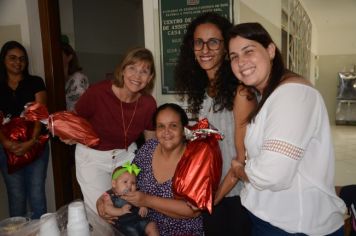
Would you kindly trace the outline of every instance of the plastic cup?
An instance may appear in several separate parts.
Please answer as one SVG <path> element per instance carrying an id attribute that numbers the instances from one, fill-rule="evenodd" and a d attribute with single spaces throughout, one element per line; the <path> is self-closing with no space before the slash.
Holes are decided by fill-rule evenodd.
<path id="1" fill-rule="evenodd" d="M 11 235 L 19 230 L 28 223 L 30 219 L 25 217 L 13 217 L 2 220 L 0 223 L 0 235 Z"/>
<path id="2" fill-rule="evenodd" d="M 54 213 L 47 213 L 43 215 L 42 215 L 40 219 L 40 231 L 39 235 L 42 236 L 48 235 L 59 236 L 60 234 L 56 217 L 56 214 Z"/>
<path id="3" fill-rule="evenodd" d="M 56 214 L 54 213 L 47 213 L 43 215 L 42 215 L 40 219 L 40 229 L 39 236 L 45 236 L 49 235 L 54 236 L 59 236 L 60 234 L 56 217 Z"/>
<path id="4" fill-rule="evenodd" d="M 90 235 L 89 224 L 86 215 L 85 207 L 83 202 L 81 201 L 77 201 L 70 203 L 68 206 L 68 214 L 67 235 L 70 236 L 88 236 Z"/>
<path id="5" fill-rule="evenodd" d="M 85 209 L 83 202 L 77 201 L 75 202 L 73 202 L 68 205 L 68 223 L 67 227 L 72 226 L 80 225 L 84 225 L 84 224 L 88 225 Z"/>
<path id="6" fill-rule="evenodd" d="M 90 236 L 89 224 L 87 222 L 86 224 L 82 224 L 70 225 L 67 226 L 67 236 Z"/>

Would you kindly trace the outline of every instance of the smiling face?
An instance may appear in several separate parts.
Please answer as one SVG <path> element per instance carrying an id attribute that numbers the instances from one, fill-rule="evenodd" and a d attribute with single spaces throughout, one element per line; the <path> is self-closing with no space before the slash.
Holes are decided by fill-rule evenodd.
<path id="1" fill-rule="evenodd" d="M 214 79 L 216 71 L 218 70 L 224 58 L 226 50 L 224 46 L 222 33 L 217 26 L 211 23 L 205 23 L 197 26 L 194 32 L 194 42 L 197 42 L 198 39 L 201 42 L 206 42 L 201 46 L 204 47 L 200 50 L 195 50 L 194 48 L 194 53 L 197 61 L 201 67 L 203 69 L 207 72 L 209 79 Z M 209 40 L 216 40 L 216 43 L 218 43 L 218 49 L 209 49 L 208 45 Z"/>
<path id="2" fill-rule="evenodd" d="M 170 108 L 165 109 L 160 111 L 156 118 L 156 136 L 162 148 L 166 150 L 173 150 L 182 147 L 184 144 L 185 137 L 184 134 L 184 128 L 181 121 L 180 116 L 177 112 Z"/>
<path id="3" fill-rule="evenodd" d="M 14 49 L 9 50 L 6 55 L 5 58 L 4 63 L 8 74 L 18 75 L 23 73 L 27 63 L 25 54 L 21 49 L 17 48 L 12 48 Z"/>
<path id="4" fill-rule="evenodd" d="M 128 65 L 124 67 L 122 75 L 123 77 L 123 88 L 128 90 L 128 91 L 132 93 L 136 93 L 144 89 L 148 83 L 149 83 L 153 76 L 151 73 L 151 69 L 150 64 L 143 61 L 138 61 L 136 62 Z"/>
<path id="5" fill-rule="evenodd" d="M 134 174 L 131 174 L 127 172 L 124 172 L 114 180 L 112 180 L 112 187 L 116 195 L 122 195 L 128 192 L 131 192 L 136 190 L 136 178 Z"/>
<path id="6" fill-rule="evenodd" d="M 276 46 L 272 43 L 266 48 L 265 48 L 258 42 L 238 36 L 231 39 L 229 43 L 229 58 L 230 56 L 232 70 L 236 77 L 240 80 L 246 85 L 255 87 L 257 89 L 262 93 L 268 82 L 271 71 L 272 65 L 272 61 L 275 55 Z"/>

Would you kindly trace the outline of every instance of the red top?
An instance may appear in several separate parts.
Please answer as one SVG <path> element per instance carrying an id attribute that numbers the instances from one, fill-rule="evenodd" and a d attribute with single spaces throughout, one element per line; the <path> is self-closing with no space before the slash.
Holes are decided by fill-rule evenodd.
<path id="1" fill-rule="evenodd" d="M 112 84 L 112 80 L 104 80 L 91 86 L 80 98 L 75 107 L 77 114 L 89 121 L 100 138 L 100 144 L 93 148 L 100 150 L 125 149 L 124 131 L 120 101 L 115 95 L 111 88 Z M 151 95 L 145 94 L 139 98 L 135 114 L 129 129 L 128 126 L 134 112 L 136 103 L 137 102 L 129 103 L 122 102 L 123 113 L 125 121 L 125 127 L 127 131 L 127 142 L 128 146 L 133 142 L 137 140 L 140 134 L 145 130 L 153 130 L 152 117 L 156 109 L 156 101 Z"/>

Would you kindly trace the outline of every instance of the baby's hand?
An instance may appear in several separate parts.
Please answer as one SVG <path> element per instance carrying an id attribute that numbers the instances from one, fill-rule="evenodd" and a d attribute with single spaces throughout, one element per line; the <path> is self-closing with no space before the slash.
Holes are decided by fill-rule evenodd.
<path id="1" fill-rule="evenodd" d="M 123 213 L 124 214 L 131 213 L 130 208 L 131 210 L 131 205 L 127 204 L 126 204 L 121 208 Z"/>
<path id="2" fill-rule="evenodd" d="M 138 212 L 141 217 L 146 217 L 147 213 L 148 213 L 148 209 L 146 207 L 142 207 L 138 210 L 140 211 Z"/>

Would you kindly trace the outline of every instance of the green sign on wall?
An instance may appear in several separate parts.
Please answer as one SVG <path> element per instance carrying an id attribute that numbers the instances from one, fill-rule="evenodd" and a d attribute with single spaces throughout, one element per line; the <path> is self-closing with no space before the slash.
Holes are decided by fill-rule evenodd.
<path id="1" fill-rule="evenodd" d="M 175 93 L 173 76 L 175 67 L 179 53 L 181 43 L 187 27 L 192 20 L 199 15 L 206 12 L 215 12 L 220 14 L 231 20 L 232 16 L 232 0 L 160 0 L 160 32 L 162 76 L 162 94 L 173 94 Z"/>

